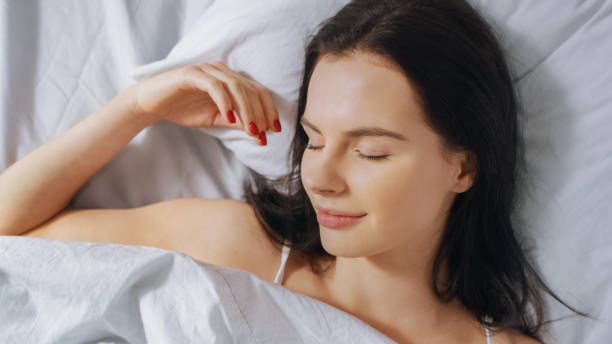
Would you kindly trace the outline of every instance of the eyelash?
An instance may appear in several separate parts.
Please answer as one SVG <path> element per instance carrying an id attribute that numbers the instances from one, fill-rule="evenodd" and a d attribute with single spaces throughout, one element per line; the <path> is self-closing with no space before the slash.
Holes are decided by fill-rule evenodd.
<path id="1" fill-rule="evenodd" d="M 361 153 L 359 153 L 359 157 L 362 158 L 372 161 L 376 161 L 387 160 L 389 155 L 374 156 L 370 156 L 364 155 Z M 308 149 L 316 151 L 322 148 L 320 147 L 316 147 L 309 144 L 307 144 L 306 149 Z"/>

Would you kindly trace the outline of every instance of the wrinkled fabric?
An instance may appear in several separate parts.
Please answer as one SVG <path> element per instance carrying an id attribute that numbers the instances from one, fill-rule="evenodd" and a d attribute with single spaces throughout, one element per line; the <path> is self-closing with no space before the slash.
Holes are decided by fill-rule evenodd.
<path id="1" fill-rule="evenodd" d="M 87 243 L 24 237 L 0 236 L 0 332 L 3 343 L 256 343 L 391 343 L 394 342 L 356 317 L 315 299 L 291 291 L 283 286 L 266 281 L 249 272 L 196 261 L 184 254 L 150 247 L 100 243 Z"/>
<path id="2" fill-rule="evenodd" d="M 259 173 L 270 178 L 282 176 L 289 171 L 289 151 L 295 131 L 298 94 L 302 76 L 305 47 L 309 39 L 314 33 L 320 22 L 336 13 L 349 0 L 315 0 L 303 1 L 269 0 L 250 1 L 238 0 L 215 1 L 203 14 L 193 26 L 192 30 L 181 39 L 165 59 L 137 67 L 131 73 L 137 79 L 148 77 L 176 67 L 206 62 L 223 61 L 230 69 L 246 75 L 269 89 L 279 113 L 279 117 L 283 130 L 279 133 L 272 131 L 267 132 L 267 146 L 258 146 L 246 131 L 224 128 L 203 128 L 197 129 L 216 138 L 245 165 Z"/>
<path id="3" fill-rule="evenodd" d="M 546 281 L 565 301 L 597 317 L 597 321 L 567 316 L 571 313 L 548 297 L 551 308 L 547 319 L 564 319 L 544 326 L 553 343 L 606 344 L 612 336 L 612 243 L 610 233 L 612 194 L 612 70 L 609 66 L 612 53 L 612 2 L 605 0 L 576 1 L 492 0 L 470 0 L 489 20 L 498 34 L 514 75 L 522 106 L 520 117 L 525 139 L 527 175 L 519 184 L 519 200 L 514 219 L 522 239 Z M 308 32 L 312 27 L 296 27 L 294 23 L 311 24 L 324 15 L 331 15 L 341 1 L 288 0 L 268 1 L 143 0 L 139 1 L 99 0 L 1 1 L 0 45 L 0 170 L 61 133 L 107 102 L 115 93 L 134 82 L 139 70 L 141 77 L 165 70 L 169 63 L 186 63 L 196 55 L 219 58 L 278 92 L 275 98 L 284 116 L 288 116 L 301 71 L 293 68 L 300 62 L 291 60 L 302 47 L 303 37 L 289 36 Z M 222 139 L 228 132 L 204 132 L 160 122 L 142 131 L 131 143 L 80 189 L 70 205 L 79 208 L 129 208 L 182 197 L 241 198 L 241 183 L 247 173 L 248 156 L 257 156 L 254 166 L 264 166 L 262 172 L 281 173 L 285 165 L 258 163 L 270 157 L 265 149 L 236 153 L 249 142 L 238 136 L 232 144 Z M 251 18 L 241 6 L 270 21 L 270 27 L 263 25 L 261 18 Z M 203 51 L 196 50 L 187 38 L 201 41 Z M 270 134 L 269 147 L 284 138 Z M 278 68 L 274 74 L 264 75 L 271 65 Z M 222 35 L 232 36 L 224 47 Z M 278 162 L 283 150 L 269 162 Z M 256 49 L 245 40 L 257 41 Z M 214 57 L 210 47 L 220 48 Z M 284 117 L 285 124 L 295 119 Z"/>

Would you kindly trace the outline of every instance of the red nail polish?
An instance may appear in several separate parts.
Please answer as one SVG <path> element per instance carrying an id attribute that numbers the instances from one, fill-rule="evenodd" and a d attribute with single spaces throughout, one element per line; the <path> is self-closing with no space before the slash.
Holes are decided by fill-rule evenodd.
<path id="1" fill-rule="evenodd" d="M 266 134 L 265 132 L 261 132 L 259 135 L 259 138 L 262 145 L 267 145 L 267 141 Z"/>
<path id="2" fill-rule="evenodd" d="M 229 110 L 227 113 L 227 117 L 229 122 L 231 123 L 235 123 L 236 121 L 235 117 L 232 110 Z"/>
<path id="3" fill-rule="evenodd" d="M 249 124 L 249 128 L 250 132 L 254 135 L 258 135 L 259 131 L 257 127 L 254 123 L 255 122 L 250 122 Z"/>
<path id="4" fill-rule="evenodd" d="M 273 123 L 274 127 L 277 132 L 281 132 L 282 128 L 281 127 L 280 121 L 277 119 L 275 119 Z"/>

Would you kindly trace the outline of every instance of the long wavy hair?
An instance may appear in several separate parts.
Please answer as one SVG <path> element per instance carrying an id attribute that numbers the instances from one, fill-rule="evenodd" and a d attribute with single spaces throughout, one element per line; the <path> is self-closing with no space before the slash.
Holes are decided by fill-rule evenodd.
<path id="1" fill-rule="evenodd" d="M 538 331 L 544 323 L 545 307 L 541 292 L 545 292 L 576 313 L 585 316 L 562 301 L 543 281 L 519 244 L 511 218 L 515 207 L 517 182 L 525 175 L 524 148 L 518 123 L 519 105 L 510 70 L 494 31 L 475 9 L 463 0 L 353 0 L 334 16 L 323 22 L 306 47 L 304 70 L 298 100 L 296 133 L 291 145 L 291 169 L 287 175 L 271 181 L 252 171 L 244 186 L 245 199 L 254 208 L 260 222 L 270 237 L 279 244 L 288 241 L 293 249 L 307 255 L 313 272 L 323 272 L 321 263 L 335 259 L 322 246 L 316 214 L 301 182 L 300 163 L 309 138 L 298 123 L 304 113 L 309 83 L 315 65 L 323 55 L 346 56 L 361 52 L 375 54 L 391 62 L 403 72 L 417 92 L 426 115 L 426 122 L 443 140 L 445 148 L 450 151 L 469 151 L 475 156 L 476 172 L 472 188 L 455 196 L 437 251 L 431 276 L 431 286 L 440 301 L 447 302 L 456 296 L 482 324 L 501 330 L 511 328 L 540 341 Z M 447 264 L 445 283 L 439 284 L 443 264 Z"/>

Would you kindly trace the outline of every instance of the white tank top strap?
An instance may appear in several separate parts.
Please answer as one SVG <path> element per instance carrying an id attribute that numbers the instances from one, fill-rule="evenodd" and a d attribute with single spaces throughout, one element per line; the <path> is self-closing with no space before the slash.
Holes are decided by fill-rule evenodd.
<path id="1" fill-rule="evenodd" d="M 282 250 L 281 264 L 274 280 L 274 283 L 278 284 L 282 284 L 283 279 L 285 270 L 286 263 L 290 252 L 289 240 L 285 240 Z"/>
<path id="2" fill-rule="evenodd" d="M 274 284 L 282 284 L 283 279 L 285 270 L 286 263 L 290 252 L 289 240 L 285 240 L 282 250 L 281 264 L 274 280 Z M 486 334 L 487 344 L 493 344 L 493 339 L 489 327 L 485 325 L 485 330 Z M 491 319 L 487 315 L 487 320 Z"/>
<path id="3" fill-rule="evenodd" d="M 485 326 L 485 330 L 486 334 L 487 344 L 493 344 L 493 338 L 492 338 L 490 330 L 488 326 Z M 489 321 L 492 319 L 488 316 L 486 316 L 486 320 Z"/>

